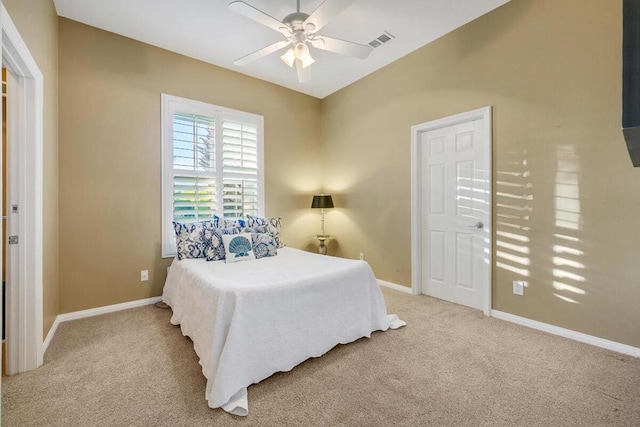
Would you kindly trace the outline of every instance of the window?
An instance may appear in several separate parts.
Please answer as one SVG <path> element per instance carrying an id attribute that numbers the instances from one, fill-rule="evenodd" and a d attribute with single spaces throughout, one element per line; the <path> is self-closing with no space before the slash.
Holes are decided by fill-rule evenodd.
<path id="1" fill-rule="evenodd" d="M 262 216 L 264 211 L 263 160 L 263 117 L 183 98 L 162 94 L 162 215 L 163 233 L 162 252 L 165 257 L 174 256 L 176 251 L 172 221 L 193 222 L 211 219 L 216 215 L 228 218 L 243 217 L 247 215 Z"/>

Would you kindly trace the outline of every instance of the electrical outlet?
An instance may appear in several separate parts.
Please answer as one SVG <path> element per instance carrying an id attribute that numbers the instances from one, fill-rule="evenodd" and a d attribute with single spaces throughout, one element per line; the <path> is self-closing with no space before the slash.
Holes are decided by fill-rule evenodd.
<path id="1" fill-rule="evenodd" d="M 525 281 L 515 280 L 513 282 L 513 294 L 518 295 L 524 296 L 524 293 Z"/>
<path id="2" fill-rule="evenodd" d="M 143 281 L 147 281 L 149 277 L 148 276 L 148 270 L 141 270 L 140 275 L 140 280 Z"/>
<path id="3" fill-rule="evenodd" d="M 359 258 L 360 260 L 364 260 L 364 253 L 362 252 L 359 253 Z"/>

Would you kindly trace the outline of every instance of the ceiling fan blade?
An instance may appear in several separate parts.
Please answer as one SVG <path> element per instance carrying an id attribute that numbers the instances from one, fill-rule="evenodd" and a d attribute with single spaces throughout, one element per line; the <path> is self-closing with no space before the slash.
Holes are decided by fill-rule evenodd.
<path id="1" fill-rule="evenodd" d="M 312 34 L 318 31 L 323 27 L 333 18 L 353 3 L 353 0 L 326 0 L 304 21 L 304 27 L 306 28 L 308 24 L 313 24 L 314 28 L 309 30 Z"/>
<path id="2" fill-rule="evenodd" d="M 316 48 L 340 54 L 354 57 L 364 59 L 370 54 L 373 48 L 370 46 L 324 36 L 319 36 L 309 40 L 309 42 Z"/>
<path id="3" fill-rule="evenodd" d="M 311 71 L 311 67 L 309 66 L 308 65 L 305 69 L 304 66 L 303 68 L 302 61 L 298 59 L 296 59 L 296 66 L 298 78 L 299 83 L 304 83 L 310 81 L 312 77 Z"/>
<path id="4" fill-rule="evenodd" d="M 236 59 L 234 62 L 235 65 L 242 66 L 270 54 L 282 49 L 287 46 L 292 42 L 284 40 L 283 41 L 277 42 L 273 44 L 260 49 L 240 58 Z"/>
<path id="5" fill-rule="evenodd" d="M 290 31 L 287 26 L 273 17 L 265 13 L 242 1 L 232 1 L 228 6 L 229 9 L 244 16 L 254 20 L 268 27 L 285 35 L 290 35 Z"/>

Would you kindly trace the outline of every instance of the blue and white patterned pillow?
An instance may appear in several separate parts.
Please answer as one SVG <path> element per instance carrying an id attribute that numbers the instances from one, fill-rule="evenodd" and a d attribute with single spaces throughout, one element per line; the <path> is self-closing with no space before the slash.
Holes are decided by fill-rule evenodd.
<path id="1" fill-rule="evenodd" d="M 222 236 L 227 235 L 234 235 L 240 233 L 239 229 L 235 227 L 231 227 L 229 228 L 215 228 L 212 233 L 210 241 L 210 244 L 205 253 L 206 259 L 208 261 L 225 260 L 225 250 L 223 241 Z"/>
<path id="2" fill-rule="evenodd" d="M 263 233 L 252 233 L 251 235 L 255 258 L 258 259 L 265 257 L 269 257 L 277 255 L 277 243 L 274 237 L 273 233 L 261 232 Z"/>
<path id="3" fill-rule="evenodd" d="M 266 226 L 256 226 L 254 227 L 245 227 L 240 229 L 241 234 L 242 233 L 252 233 L 250 234 L 257 233 L 265 233 L 269 232 L 268 227 Z"/>
<path id="4" fill-rule="evenodd" d="M 253 239 L 250 233 L 242 233 L 241 234 L 229 235 L 223 235 L 222 238 L 224 243 L 225 253 L 225 262 L 227 263 L 250 260 L 254 260 L 255 257 L 251 240 Z"/>
<path id="5" fill-rule="evenodd" d="M 206 252 L 211 244 L 211 238 L 216 227 L 216 223 L 213 219 L 212 221 L 207 221 L 192 223 L 180 223 L 173 220 L 173 224 L 176 237 L 177 258 L 179 260 L 191 258 L 202 258 L 206 256 Z"/>
<path id="6" fill-rule="evenodd" d="M 247 227 L 266 226 L 268 232 L 273 233 L 278 248 L 284 247 L 284 243 L 281 237 L 280 233 L 282 226 L 282 221 L 281 217 L 255 217 L 247 214 Z"/>
<path id="7" fill-rule="evenodd" d="M 231 218 L 233 219 L 225 218 L 219 218 L 218 223 L 218 227 L 221 228 L 231 228 L 233 227 L 241 229 L 247 226 L 247 221 L 241 218 Z"/>

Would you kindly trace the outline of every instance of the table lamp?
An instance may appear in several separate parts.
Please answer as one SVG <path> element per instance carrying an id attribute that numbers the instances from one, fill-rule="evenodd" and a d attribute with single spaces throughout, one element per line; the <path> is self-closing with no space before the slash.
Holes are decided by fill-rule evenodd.
<path id="1" fill-rule="evenodd" d="M 325 209 L 334 208 L 334 206 L 331 195 L 322 194 L 318 195 L 314 195 L 313 198 L 311 208 L 321 208 L 321 236 L 325 236 L 324 229 L 324 219 Z"/>

